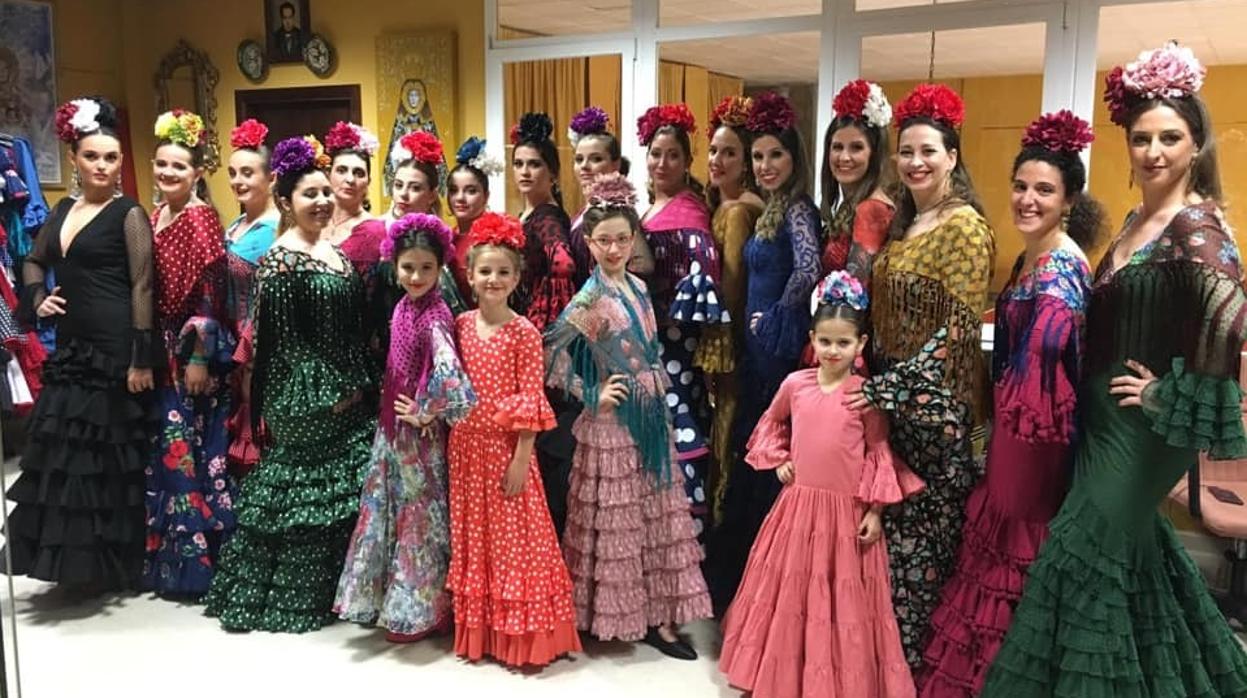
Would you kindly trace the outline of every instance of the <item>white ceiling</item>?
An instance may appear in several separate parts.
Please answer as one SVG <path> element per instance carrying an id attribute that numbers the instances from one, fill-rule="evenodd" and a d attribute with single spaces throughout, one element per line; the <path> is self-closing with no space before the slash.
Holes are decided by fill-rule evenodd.
<path id="1" fill-rule="evenodd" d="M 1104 9 L 1100 18 L 1098 64 L 1103 69 L 1129 60 L 1143 50 L 1159 45 L 1169 39 L 1177 39 L 1188 45 L 1208 65 L 1247 63 L 1247 42 L 1241 33 L 1247 25 L 1247 0 L 1186 0 L 1156 4 L 1111 6 Z M 811 32 L 662 44 L 661 58 L 693 64 L 760 83 L 813 82 L 817 80 L 818 32 Z M 1043 72 L 1044 32 L 1042 25 L 1019 25 L 937 32 L 935 70 L 936 77 L 1030 74 Z M 499 0 L 501 25 L 541 34 L 628 31 L 631 0 Z M 661 23 L 668 26 L 818 13 L 821 0 L 661 0 Z M 863 40 L 862 72 L 865 77 L 876 80 L 919 79 L 927 76 L 930 53 L 930 33 L 868 37 Z M 927 4 L 924 0 L 858 0 L 858 9 L 876 9 Z M 938 0 L 942 4 L 965 0 Z"/>

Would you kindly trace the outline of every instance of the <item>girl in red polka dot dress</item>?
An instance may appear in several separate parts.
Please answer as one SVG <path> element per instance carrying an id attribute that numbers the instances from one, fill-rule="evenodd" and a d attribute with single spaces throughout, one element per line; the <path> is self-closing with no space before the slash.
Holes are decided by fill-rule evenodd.
<path id="1" fill-rule="evenodd" d="M 488 212 L 475 221 L 469 234 L 468 277 L 479 307 L 456 318 L 456 332 L 464 367 L 479 397 L 476 407 L 452 430 L 449 446 L 449 483 L 452 551 L 447 586 L 453 596 L 456 654 L 474 661 L 488 654 L 511 666 L 545 665 L 561 655 L 582 649 L 575 627 L 571 580 L 561 555 L 533 452 L 536 433 L 552 428 L 557 422 L 543 390 L 542 338 L 530 321 L 511 310 L 507 303 L 520 278 L 524 236 L 518 219 Z"/>

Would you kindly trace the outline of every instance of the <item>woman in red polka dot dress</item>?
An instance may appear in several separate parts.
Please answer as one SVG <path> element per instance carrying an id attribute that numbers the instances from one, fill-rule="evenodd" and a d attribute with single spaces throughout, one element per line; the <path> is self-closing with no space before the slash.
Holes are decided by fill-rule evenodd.
<path id="1" fill-rule="evenodd" d="M 478 402 L 467 418 L 453 428 L 449 445 L 449 483 L 452 551 L 447 587 L 453 594 L 456 654 L 474 661 L 487 654 L 510 666 L 545 665 L 561 655 L 582 649 L 575 627 L 571 580 L 560 552 L 533 451 L 536 434 L 554 427 L 556 419 L 543 390 L 542 338 L 530 321 L 511 310 L 507 302 L 521 276 L 524 237 L 519 220 L 488 212 L 475 221 L 469 234 L 468 277 L 479 307 L 456 318 L 456 332 L 465 370 L 478 393 Z"/>

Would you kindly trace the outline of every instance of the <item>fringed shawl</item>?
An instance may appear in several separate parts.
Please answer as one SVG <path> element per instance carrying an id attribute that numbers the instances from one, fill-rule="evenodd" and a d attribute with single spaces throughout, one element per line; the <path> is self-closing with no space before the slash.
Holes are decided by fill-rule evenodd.
<path id="1" fill-rule="evenodd" d="M 610 284 L 598 267 L 555 323 L 548 328 L 545 335 L 546 383 L 580 399 L 588 409 L 596 413 L 600 384 L 615 373 L 627 376 L 628 395 L 615 413 L 628 430 L 641 456 L 642 466 L 655 485 L 667 485 L 670 477 L 671 434 L 665 401 L 666 379 L 660 361 L 655 319 L 644 283 L 629 274 L 627 281 L 637 304 L 633 306 L 621 291 Z"/>
<path id="2" fill-rule="evenodd" d="M 914 238 L 890 242 L 882 251 L 873 266 L 871 316 L 873 353 L 877 370 L 886 370 L 892 365 L 917 355 L 924 345 L 942 328 L 947 328 L 947 354 L 943 383 L 959 401 L 972 407 L 976 424 L 981 422 L 988 410 L 986 363 L 981 348 L 981 314 L 987 304 L 987 295 L 995 258 L 994 233 L 982 216 L 968 206 L 958 209 L 935 229 Z"/>

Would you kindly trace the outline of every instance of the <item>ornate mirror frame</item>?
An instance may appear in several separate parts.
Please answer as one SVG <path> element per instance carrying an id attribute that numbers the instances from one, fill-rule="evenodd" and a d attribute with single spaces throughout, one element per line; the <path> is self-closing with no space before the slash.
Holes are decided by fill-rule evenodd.
<path id="1" fill-rule="evenodd" d="M 190 66 L 194 83 L 195 105 L 186 105 L 201 116 L 205 123 L 204 146 L 205 170 L 210 173 L 216 171 L 220 164 L 220 148 L 216 125 L 217 101 L 214 93 L 220 77 L 218 69 L 214 66 L 205 52 L 196 49 L 181 38 L 174 47 L 163 57 L 155 74 L 153 82 L 155 90 L 157 114 L 162 113 L 180 105 L 170 105 L 169 82 L 179 67 Z"/>

